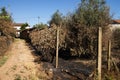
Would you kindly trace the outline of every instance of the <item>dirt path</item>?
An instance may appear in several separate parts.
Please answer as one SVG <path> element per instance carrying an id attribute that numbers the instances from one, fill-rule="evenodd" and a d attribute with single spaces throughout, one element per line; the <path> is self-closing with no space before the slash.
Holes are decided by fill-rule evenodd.
<path id="1" fill-rule="evenodd" d="M 36 63 L 34 61 L 35 58 L 34 57 L 32 54 L 32 50 L 29 50 L 31 49 L 27 46 L 25 41 L 23 40 L 17 39 L 12 45 L 10 50 L 6 52 L 11 55 L 5 64 L 1 67 L 0 68 L 0 80 L 39 80 L 46 76 L 46 73 L 45 75 L 44 71 L 39 72 L 39 75 L 38 72 L 38 66 L 41 67 L 39 63 L 39 65 Z"/>

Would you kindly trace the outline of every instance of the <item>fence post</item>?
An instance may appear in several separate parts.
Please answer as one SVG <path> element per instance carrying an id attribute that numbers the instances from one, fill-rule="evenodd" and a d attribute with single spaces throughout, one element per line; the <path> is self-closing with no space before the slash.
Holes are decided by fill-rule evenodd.
<path id="1" fill-rule="evenodd" d="M 101 80 L 101 71 L 102 59 L 102 29 L 103 28 L 99 27 L 98 38 L 98 80 Z"/>
<path id="2" fill-rule="evenodd" d="M 59 27 L 57 27 L 57 37 L 56 50 L 56 68 L 58 68 L 58 53 L 59 47 L 58 49 L 59 45 Z"/>
<path id="3" fill-rule="evenodd" d="M 108 44 L 108 51 L 107 60 L 108 62 L 107 63 L 108 71 L 110 71 L 110 70 L 111 66 L 110 68 L 111 64 L 110 66 L 111 60 L 110 61 L 111 53 L 111 41 L 109 39 Z"/>

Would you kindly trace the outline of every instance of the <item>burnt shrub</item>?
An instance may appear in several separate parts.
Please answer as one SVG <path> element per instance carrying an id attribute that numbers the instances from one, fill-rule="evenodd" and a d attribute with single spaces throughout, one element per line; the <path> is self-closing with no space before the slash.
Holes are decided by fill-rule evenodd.
<path id="1" fill-rule="evenodd" d="M 7 43 L 7 38 L 5 37 L 0 37 L 0 55 L 1 57 L 6 50 L 8 46 Z"/>
<path id="2" fill-rule="evenodd" d="M 120 35 L 119 37 L 120 33 L 120 29 L 119 28 L 114 30 L 113 31 L 113 48 L 116 49 L 120 49 Z"/>
<path id="3" fill-rule="evenodd" d="M 60 31 L 60 44 L 59 48 L 60 56 L 62 56 L 62 55 L 67 57 L 70 56 L 75 56 L 79 57 L 84 55 L 84 57 L 96 57 L 97 53 L 98 39 L 98 28 L 101 27 L 102 27 L 103 33 L 103 48 L 104 46 L 106 50 L 108 44 L 107 43 L 109 39 L 109 33 L 105 33 L 108 32 L 108 26 L 111 20 L 111 17 L 109 13 L 109 8 L 106 4 L 106 1 L 104 0 L 98 1 L 94 0 L 88 1 L 90 0 L 82 0 L 78 7 L 75 11 L 75 12 L 66 16 L 61 16 L 58 10 L 54 15 L 53 13 L 52 19 L 50 22 L 51 27 L 54 24 L 62 27 Z M 31 43 L 34 45 L 37 50 L 42 52 L 46 54 L 49 54 L 50 52 L 55 51 L 56 45 L 56 28 L 54 25 L 54 27 L 42 29 L 43 30 L 37 29 L 33 30 L 30 34 Z M 67 53 L 66 49 L 70 50 L 68 52 L 67 54 L 66 51 Z M 53 49 L 52 50 L 52 51 L 49 50 Z M 46 50 L 48 51 L 43 51 Z"/>
<path id="4" fill-rule="evenodd" d="M 5 51 L 8 49 L 9 45 L 13 42 L 13 38 L 12 37 L 0 36 L 0 56 L 3 56 Z"/>
<path id="5" fill-rule="evenodd" d="M 5 51 L 8 49 L 9 45 L 13 42 L 15 35 L 16 30 L 13 28 L 13 24 L 12 20 L 11 20 L 8 18 L 0 18 L 0 56 L 3 55 L 4 55 Z"/>
<path id="6" fill-rule="evenodd" d="M 69 48 L 67 48 L 61 47 L 59 50 L 59 56 L 64 59 L 67 60 L 71 58 L 72 58 L 71 53 Z"/>
<path id="7" fill-rule="evenodd" d="M 23 39 L 24 39 L 28 42 L 30 42 L 29 34 L 30 30 L 31 29 L 26 29 L 20 32 L 20 38 Z"/>
<path id="8" fill-rule="evenodd" d="M 70 48 L 71 55 L 74 56 L 82 57 L 84 54 L 84 58 L 86 55 L 86 57 L 90 57 L 90 58 L 96 55 L 97 54 L 97 50 L 98 38 L 98 28 L 93 27 L 87 28 L 89 27 L 83 27 L 79 28 L 81 27 L 77 26 L 76 27 L 71 25 L 71 27 L 68 27 L 67 40 L 67 47 Z"/>
<path id="9" fill-rule="evenodd" d="M 43 59 L 42 60 L 53 62 L 52 61 L 55 55 L 56 47 L 56 33 L 57 27 L 55 26 L 52 27 L 43 29 L 35 29 L 31 31 L 29 36 L 31 41 L 31 43 L 37 51 L 42 53 L 42 57 Z M 60 38 L 59 42 L 60 46 L 59 44 L 59 48 L 64 46 L 65 48 L 65 33 L 63 29 L 64 28 L 58 28 L 60 29 L 60 33 L 59 40 Z"/>
<path id="10" fill-rule="evenodd" d="M 68 47 L 70 47 L 70 48 L 73 53 L 73 55 L 76 55 L 81 56 L 81 54 L 84 55 L 84 54 L 87 55 L 92 54 L 90 55 L 95 56 L 97 53 L 98 32 L 98 28 L 101 27 L 102 27 L 103 33 L 103 47 L 107 48 L 107 43 L 109 39 L 109 37 L 108 33 L 106 33 L 108 30 L 108 26 L 111 20 L 111 17 L 109 13 L 109 8 L 106 4 L 106 1 L 104 0 L 97 1 L 95 0 L 81 0 L 81 2 L 78 7 L 74 13 L 67 16 L 67 31 L 68 29 L 67 38 L 68 39 L 67 42 Z"/>

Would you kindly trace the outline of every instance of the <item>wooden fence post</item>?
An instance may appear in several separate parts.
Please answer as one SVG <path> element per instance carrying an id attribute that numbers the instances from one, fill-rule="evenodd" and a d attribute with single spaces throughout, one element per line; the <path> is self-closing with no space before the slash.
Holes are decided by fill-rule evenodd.
<path id="1" fill-rule="evenodd" d="M 107 63 L 108 71 L 110 71 L 111 65 L 110 66 L 111 60 L 110 61 L 111 57 L 111 41 L 109 39 L 108 44 L 108 51 L 107 60 L 108 62 Z"/>
<path id="2" fill-rule="evenodd" d="M 99 27 L 98 40 L 98 80 L 101 80 L 101 71 L 102 59 L 102 29 L 103 28 Z"/>
<path id="3" fill-rule="evenodd" d="M 58 68 L 58 55 L 59 47 L 58 49 L 59 45 L 59 27 L 57 27 L 57 38 L 56 51 L 56 68 Z"/>

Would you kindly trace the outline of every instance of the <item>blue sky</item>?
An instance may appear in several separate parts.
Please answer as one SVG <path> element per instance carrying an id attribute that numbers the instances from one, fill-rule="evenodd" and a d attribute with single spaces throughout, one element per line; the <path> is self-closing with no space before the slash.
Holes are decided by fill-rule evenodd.
<path id="1" fill-rule="evenodd" d="M 51 18 L 52 14 L 58 9 L 62 14 L 63 12 L 63 15 L 65 15 L 69 12 L 71 12 L 75 11 L 76 8 L 77 10 L 78 4 L 79 4 L 81 0 L 0 0 L 0 8 L 4 6 L 7 8 L 7 9 L 11 14 L 15 22 L 20 23 L 28 22 L 31 26 L 38 23 L 39 22 L 47 23 Z M 109 7 L 110 5 L 110 13 L 115 15 L 112 17 L 116 19 L 118 19 L 119 18 L 120 20 L 120 0 L 106 0 L 108 5 Z M 39 15 L 40 19 L 38 21 L 38 17 Z"/>

